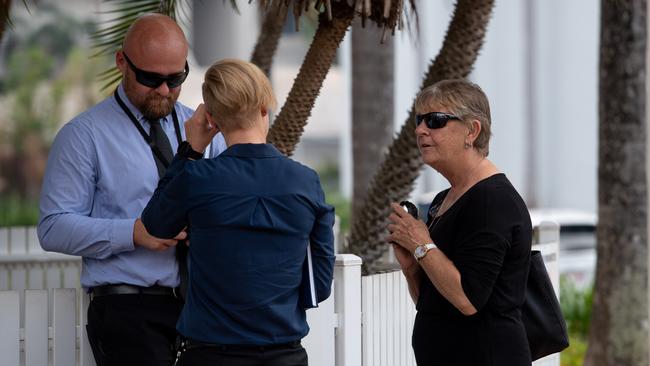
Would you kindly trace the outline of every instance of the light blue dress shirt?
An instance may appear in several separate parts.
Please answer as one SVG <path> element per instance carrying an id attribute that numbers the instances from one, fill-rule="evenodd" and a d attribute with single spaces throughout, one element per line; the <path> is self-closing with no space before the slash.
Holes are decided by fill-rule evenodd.
<path id="1" fill-rule="evenodd" d="M 142 286 L 160 285 L 173 287 L 179 285 L 178 269 L 173 248 L 157 252 L 133 244 L 133 227 L 157 186 L 159 178 L 152 151 L 112 95 L 106 99 L 69 122 L 58 132 L 50 151 L 40 199 L 40 216 L 38 231 L 41 246 L 46 250 L 84 257 L 80 284 L 86 288 L 106 284 L 123 283 Z M 174 152 L 178 146 L 172 116 L 168 115 L 160 120 Z M 118 88 L 118 94 L 148 133 L 150 126 L 139 111 L 129 101 L 121 84 Z M 175 108 L 179 119 L 182 138 L 186 139 L 182 123 L 192 115 L 193 110 L 177 102 Z M 222 135 L 218 134 L 210 146 L 208 156 L 214 157 L 227 148 Z"/>

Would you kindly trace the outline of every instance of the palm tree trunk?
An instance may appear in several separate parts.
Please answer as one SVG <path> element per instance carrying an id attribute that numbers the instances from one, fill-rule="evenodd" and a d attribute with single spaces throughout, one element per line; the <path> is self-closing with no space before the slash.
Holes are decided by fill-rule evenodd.
<path id="1" fill-rule="evenodd" d="M 284 2 L 281 2 L 270 9 L 266 11 L 264 17 L 255 47 L 251 57 L 251 62 L 256 65 L 269 77 L 273 60 L 287 15 L 288 7 Z"/>
<path id="2" fill-rule="evenodd" d="M 599 219 L 597 231 L 597 245 L 598 261 L 587 354 L 584 365 L 594 366 L 617 365 L 625 366 L 648 365 L 648 336 L 647 207 L 648 201 L 646 167 L 646 62 L 647 25 L 646 12 L 647 2 L 642 0 L 601 0 L 601 31 L 599 85 L 599 146 L 598 195 Z"/>
<path id="3" fill-rule="evenodd" d="M 353 214 L 353 221 L 348 243 L 351 252 L 362 257 L 364 264 L 364 273 L 372 273 L 377 266 L 376 260 L 389 248 L 386 244 L 388 217 L 390 210 L 390 202 L 400 201 L 407 197 L 410 192 L 422 166 L 422 162 L 417 146 L 414 131 L 414 106 L 412 106 L 409 115 L 398 136 L 393 142 L 383 162 L 373 179 L 364 205 Z M 423 82 L 421 89 L 443 79 L 464 78 L 469 74 L 483 43 L 493 6 L 495 0 L 458 0 L 457 5 L 440 53 L 431 64 Z"/>
<path id="4" fill-rule="evenodd" d="M 283 153 L 288 156 L 292 155 L 306 124 L 307 120 L 336 54 L 338 47 L 342 40 L 354 17 L 353 9 L 348 6 L 346 0 L 332 3 L 333 16 L 331 21 L 327 19 L 327 14 L 321 13 L 319 17 L 319 23 L 316 33 L 287 99 L 269 132 L 267 140 L 274 145 Z"/>
<path id="5" fill-rule="evenodd" d="M 373 25 L 363 28 L 361 19 L 356 19 L 352 28 L 352 99 L 352 141 L 353 175 L 353 212 L 358 211 L 365 199 L 373 175 L 379 166 L 381 160 L 393 138 L 394 122 L 394 45 L 392 36 L 387 37 L 383 44 L 378 44 L 383 32 L 382 29 Z"/>

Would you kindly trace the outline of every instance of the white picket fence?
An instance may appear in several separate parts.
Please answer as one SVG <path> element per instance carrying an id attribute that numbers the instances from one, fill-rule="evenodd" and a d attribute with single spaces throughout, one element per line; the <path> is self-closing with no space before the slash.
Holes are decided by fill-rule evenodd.
<path id="1" fill-rule="evenodd" d="M 75 257 L 43 252 L 38 245 L 34 228 L 0 229 L 0 336 L 0 366 L 75 366 L 95 366 L 85 333 L 85 317 L 88 298 L 79 287 L 80 259 Z M 310 333 L 303 341 L 311 366 L 404 366 L 415 365 L 411 344 L 411 336 L 415 312 L 404 278 L 398 271 L 361 277 L 361 258 L 348 254 L 338 254 L 336 260 L 333 295 L 316 309 L 308 310 Z M 535 229 L 535 248 L 542 251 L 555 288 L 559 293 L 559 276 L 557 262 L 559 250 L 559 231 L 556 224 L 544 223 Z M 534 363 L 535 366 L 559 366 L 559 355 L 552 355 Z"/>

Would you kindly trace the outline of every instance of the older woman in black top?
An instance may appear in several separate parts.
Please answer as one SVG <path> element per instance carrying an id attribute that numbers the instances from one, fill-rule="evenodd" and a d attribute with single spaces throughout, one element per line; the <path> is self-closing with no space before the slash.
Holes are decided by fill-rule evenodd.
<path id="1" fill-rule="evenodd" d="M 396 255 L 409 286 L 409 290 L 417 309 L 412 342 L 418 365 L 499 365 L 518 366 L 531 364 L 531 357 L 521 316 L 530 259 L 532 232 L 528 211 L 522 199 L 503 173 L 488 158 L 491 121 L 488 99 L 478 86 L 464 80 L 446 80 L 422 90 L 416 101 L 416 136 L 423 161 L 444 176 L 452 187 L 437 195 L 432 202 L 426 224 L 409 216 L 402 208 L 394 203 L 389 228 Z"/>

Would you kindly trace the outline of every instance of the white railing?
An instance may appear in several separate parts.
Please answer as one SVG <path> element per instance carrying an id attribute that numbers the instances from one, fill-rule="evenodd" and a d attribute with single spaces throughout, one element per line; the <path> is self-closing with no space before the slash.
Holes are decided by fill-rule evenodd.
<path id="1" fill-rule="evenodd" d="M 416 311 L 408 290 L 407 283 L 399 270 L 362 277 L 362 297 L 363 321 L 362 342 L 363 366 L 378 366 L 399 365 L 408 366 L 416 364 L 411 345 L 411 338 Z"/>
<path id="2" fill-rule="evenodd" d="M 80 258 L 43 252 L 32 240 L 37 240 L 33 228 L 0 229 L 0 291 L 0 303 L 0 366 L 35 366 L 52 364 L 56 366 L 95 366 L 85 333 L 85 316 L 88 298 L 79 287 Z M 336 260 L 333 295 L 317 308 L 308 311 L 307 318 L 310 325 L 310 333 L 303 341 L 312 366 L 350 366 L 415 365 L 411 344 L 411 336 L 415 312 L 404 278 L 398 271 L 361 277 L 361 258 L 348 254 L 338 254 Z M 559 232 L 557 224 L 543 222 L 535 231 L 534 248 L 542 252 L 554 286 L 559 294 L 559 276 L 557 263 L 559 251 Z M 552 355 L 534 363 L 535 366 L 559 366 L 559 355 Z M 56 287 L 74 287 L 62 289 Z"/>
<path id="3" fill-rule="evenodd" d="M 37 236 L 35 227 L 14 227 L 10 228 L 0 228 L 0 290 L 50 289 L 57 288 L 76 288 L 80 286 L 79 279 L 81 268 L 81 261 L 80 257 L 49 252 L 45 252 L 40 246 Z"/>

